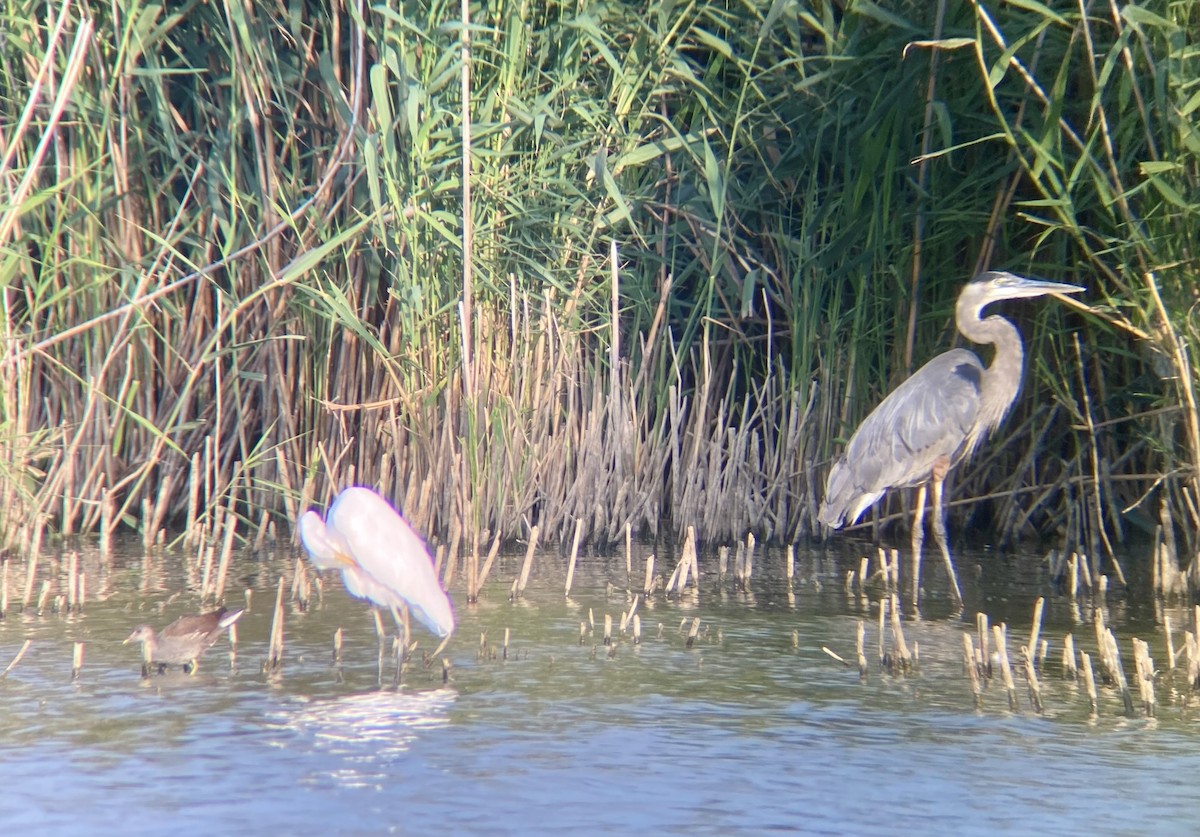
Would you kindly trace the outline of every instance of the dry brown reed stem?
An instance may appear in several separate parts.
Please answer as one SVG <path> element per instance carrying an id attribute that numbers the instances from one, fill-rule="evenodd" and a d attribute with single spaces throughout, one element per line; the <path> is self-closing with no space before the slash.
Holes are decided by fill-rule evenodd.
<path id="1" fill-rule="evenodd" d="M 1098 714 L 1098 698 L 1091 658 L 1088 653 L 1081 651 L 1080 654 L 1082 673 L 1088 696 L 1092 714 Z"/>
<path id="2" fill-rule="evenodd" d="M 1105 484 L 1101 479 L 1100 469 L 1101 457 L 1097 443 L 1095 426 L 1092 414 L 1092 407 L 1085 372 L 1078 332 L 1072 332 L 1073 345 L 1077 359 L 1081 395 L 1083 403 L 1082 409 L 1088 436 L 1093 484 L 1092 490 L 1087 492 L 1095 525 L 1091 529 L 1098 533 L 1110 565 L 1114 567 L 1122 584 L 1126 583 L 1117 561 L 1105 526 L 1100 494 L 1101 486 Z"/>
<path id="3" fill-rule="evenodd" d="M 74 610 L 78 587 L 78 561 L 79 557 L 77 552 L 71 550 L 67 557 L 67 573 L 68 577 L 67 588 L 67 606 L 69 610 Z"/>
<path id="4" fill-rule="evenodd" d="M 632 585 L 632 524 L 626 521 L 625 530 L 625 551 L 626 579 L 627 587 Z"/>
<path id="5" fill-rule="evenodd" d="M 867 659 L 865 655 L 865 637 L 866 633 L 865 620 L 857 620 L 856 631 L 856 659 L 861 679 L 865 680 L 868 675 L 868 666 Z"/>
<path id="6" fill-rule="evenodd" d="M 1137 638 L 1133 638 L 1132 642 L 1134 654 L 1135 670 L 1138 679 L 1139 695 L 1141 699 L 1146 717 L 1151 718 L 1155 717 L 1156 711 L 1156 696 L 1154 686 L 1154 674 L 1153 661 L 1150 656 L 1148 643 Z"/>
<path id="7" fill-rule="evenodd" d="M 653 552 L 647 555 L 645 566 L 645 574 L 643 592 L 645 596 L 651 595 L 654 587 L 654 572 L 655 556 Z"/>
<path id="8" fill-rule="evenodd" d="M 1062 669 L 1063 677 L 1067 679 L 1074 680 L 1078 679 L 1078 671 L 1076 665 L 1076 659 L 1074 642 L 1072 633 L 1067 633 L 1064 638 L 1062 657 Z"/>
<path id="9" fill-rule="evenodd" d="M 239 519 L 234 514 L 232 504 L 224 517 L 225 529 L 213 592 L 213 601 L 223 601 L 228 569 L 231 558 L 233 545 Z"/>
<path id="10" fill-rule="evenodd" d="M 279 670 L 282 664 L 284 647 L 284 602 L 285 580 L 281 575 L 278 584 L 270 635 L 268 660 L 265 667 L 267 671 L 272 672 Z"/>
<path id="11" fill-rule="evenodd" d="M 746 545 L 744 563 L 744 580 L 747 584 L 752 577 L 754 552 L 756 544 L 756 538 L 752 532 L 747 534 L 746 539 Z"/>
<path id="12" fill-rule="evenodd" d="M 891 590 L 896 591 L 900 589 L 899 583 L 900 561 L 900 554 L 898 549 L 894 548 L 890 550 L 889 579 Z"/>
<path id="13" fill-rule="evenodd" d="M 1043 707 L 1038 678 L 1035 669 L 1033 655 L 1028 646 L 1021 646 L 1021 652 L 1025 677 L 1029 691 L 1030 700 L 1037 714 L 1043 714 Z"/>
<path id="14" fill-rule="evenodd" d="M 81 20 L 64 70 L 55 79 L 54 100 L 49 109 L 45 127 L 24 174 L 8 196 L 9 211 L 0 214 L 0 245 L 7 246 L 20 214 L 18 210 L 26 200 L 35 183 L 35 175 L 42 170 L 42 162 L 53 146 L 57 135 L 56 128 L 66 109 L 76 82 L 86 62 L 86 57 L 91 45 L 94 23 L 89 17 Z M 48 81 L 55 76 L 52 68 L 58 62 L 55 56 L 58 39 L 64 33 L 58 27 L 50 43 L 52 48 L 48 49 L 16 133 L 23 135 L 29 124 L 28 117 L 40 102 L 39 90 L 44 80 Z M 68 17 L 68 4 L 63 3 L 58 21 L 60 26 Z M 10 159 L 6 156 L 0 169 L 7 176 Z M 9 149 L 18 148 L 15 138 Z"/>
<path id="15" fill-rule="evenodd" d="M 26 639 L 17 653 L 0 675 L 0 680 L 6 678 L 9 673 L 20 661 L 31 646 L 32 640 Z"/>
<path id="16" fill-rule="evenodd" d="M 583 528 L 583 522 L 582 518 L 576 518 L 576 524 L 574 530 L 574 534 L 568 567 L 566 576 L 565 589 L 565 595 L 569 597 L 573 580 Z"/>
<path id="17" fill-rule="evenodd" d="M 686 647 L 691 649 L 694 645 L 698 636 L 701 620 L 699 617 L 694 617 L 689 628 L 686 641 Z"/>
<path id="18" fill-rule="evenodd" d="M 107 561 L 111 554 L 111 544 L 113 527 L 114 499 L 108 490 L 103 490 L 101 497 L 101 517 L 99 537 L 99 550 L 101 559 Z"/>
<path id="19" fill-rule="evenodd" d="M 209 543 L 204 552 L 201 574 L 201 599 L 206 600 L 209 598 L 210 588 L 213 578 L 212 573 L 215 554 L 215 547 Z"/>
<path id="20" fill-rule="evenodd" d="M 529 542 L 520 573 L 516 590 L 518 596 L 523 595 L 525 589 L 527 585 L 532 565 L 534 554 L 537 546 L 540 530 L 539 526 L 535 524 L 531 529 L 529 538 Z"/>
<path id="21" fill-rule="evenodd" d="M 485 583 L 500 549 L 502 540 L 501 536 L 497 535 L 494 539 L 492 545 L 481 569 L 479 573 L 472 601 L 477 601 L 479 594 Z"/>
<path id="22" fill-rule="evenodd" d="M 992 626 L 994 643 L 999 657 L 1003 682 L 1007 693 L 1010 710 L 1019 711 L 1019 704 L 1010 665 L 1006 642 L 1006 624 Z"/>
<path id="23" fill-rule="evenodd" d="M 982 689 L 973 642 L 969 633 L 962 633 L 964 658 L 964 668 L 971 686 L 976 711 L 982 708 Z"/>
<path id="24" fill-rule="evenodd" d="M 27 610 L 31 601 L 36 578 L 38 560 L 36 554 L 30 554 L 27 558 L 27 567 L 23 594 L 22 597 L 22 612 Z"/>
<path id="25" fill-rule="evenodd" d="M 785 577 L 789 584 L 793 581 L 795 564 L 795 548 L 794 544 L 789 543 L 786 548 L 785 567 Z"/>

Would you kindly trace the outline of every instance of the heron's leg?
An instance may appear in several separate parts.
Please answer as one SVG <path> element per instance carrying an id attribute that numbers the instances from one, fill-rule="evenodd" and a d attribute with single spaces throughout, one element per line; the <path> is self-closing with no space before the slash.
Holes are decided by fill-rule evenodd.
<path id="1" fill-rule="evenodd" d="M 911 540 L 913 556 L 913 567 L 911 597 L 911 602 L 914 606 L 918 603 L 920 584 L 920 573 L 924 536 L 924 520 L 927 490 L 927 483 L 921 483 L 917 489 L 915 508 L 911 534 Z"/>
<path id="2" fill-rule="evenodd" d="M 935 537 L 943 556 L 950 581 L 951 589 L 955 605 L 961 610 L 963 602 L 950 552 L 948 547 L 943 502 L 943 487 L 946 474 L 949 469 L 949 461 L 944 458 L 934 465 L 931 482 L 934 516 L 933 524 Z"/>

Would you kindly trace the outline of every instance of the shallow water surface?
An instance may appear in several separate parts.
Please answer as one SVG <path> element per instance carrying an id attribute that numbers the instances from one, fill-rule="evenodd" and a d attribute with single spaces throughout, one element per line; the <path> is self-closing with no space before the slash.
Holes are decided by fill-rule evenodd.
<path id="1" fill-rule="evenodd" d="M 1114 689 L 1102 686 L 1099 713 L 1091 714 L 1083 687 L 1059 677 L 1062 637 L 1070 630 L 1083 650 L 1094 649 L 1093 608 L 1054 595 L 1037 557 L 962 556 L 968 618 L 951 615 L 937 571 L 927 570 L 928 595 L 921 614 L 905 613 L 905 638 L 920 651 L 916 672 L 892 676 L 879 667 L 877 601 L 844 593 L 844 572 L 858 563 L 851 552 L 798 554 L 796 578 L 786 583 L 782 555 L 760 550 L 748 592 L 717 576 L 715 556 L 704 556 L 699 591 L 641 602 L 642 642 L 617 629 L 627 603 L 624 558 L 582 557 L 570 599 L 563 596 L 564 560 L 554 553 L 539 554 L 530 587 L 516 604 L 507 599 L 521 556 L 502 557 L 478 606 L 466 607 L 461 584 L 451 586 L 460 626 L 443 655 L 452 664 L 445 684 L 440 664 L 421 664 L 436 643 L 425 632 L 397 688 L 390 646 L 381 653 L 370 610 L 329 575 L 307 610 L 287 609 L 285 659 L 280 672 L 263 673 L 275 586 L 282 575 L 290 582 L 295 555 L 286 552 L 238 557 L 226 598 L 236 607 L 252 589 L 250 609 L 238 624 L 236 655 L 222 638 L 191 677 L 177 670 L 142 679 L 138 648 L 120 644 L 138 622 L 161 626 L 201 606 L 183 556 L 127 557 L 105 565 L 85 552 L 91 594 L 82 614 L 11 612 L 0 624 L 0 670 L 29 639 L 29 651 L 0 684 L 0 827 L 50 833 L 211 833 L 250 827 L 256 833 L 552 833 L 563 832 L 893 834 L 914 829 L 923 834 L 1194 834 L 1192 778 L 1199 767 L 1196 701 L 1165 668 L 1165 636 L 1153 609 L 1112 595 L 1103 608 L 1131 672 L 1130 637 L 1148 639 L 1160 673 L 1157 717 L 1127 716 Z M 1012 712 L 997 676 L 976 709 L 962 666 L 962 633 L 973 630 L 976 610 L 1010 624 L 1010 653 L 1027 639 L 1033 599 L 1047 596 L 1043 636 L 1051 642 L 1042 678 L 1044 714 L 1033 712 L 1023 680 Z M 821 649 L 853 661 L 858 620 L 866 621 L 869 671 L 865 680 Z M 84 642 L 83 670 L 71 679 L 74 641 Z M 602 644 L 604 614 L 614 617 L 614 644 Z M 340 664 L 331 658 L 337 628 L 345 633 Z M 1187 612 L 1171 613 L 1180 642 Z M 686 631 L 698 616 L 700 631 L 690 648 Z M 12 590 L 24 584 L 14 560 Z"/>

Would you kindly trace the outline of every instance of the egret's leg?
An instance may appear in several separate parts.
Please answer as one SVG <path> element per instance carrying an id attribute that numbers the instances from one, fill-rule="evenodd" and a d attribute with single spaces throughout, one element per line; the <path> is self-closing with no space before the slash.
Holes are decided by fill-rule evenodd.
<path id="1" fill-rule="evenodd" d="M 927 483 L 922 483 L 917 490 L 914 517 L 912 527 L 911 538 L 913 557 L 913 567 L 911 597 L 911 602 L 914 606 L 918 603 L 920 584 L 920 573 L 924 536 L 924 519 L 927 491 Z"/>
<path id="2" fill-rule="evenodd" d="M 934 516 L 933 524 L 935 538 L 943 555 L 950 582 L 951 590 L 956 607 L 961 610 L 963 602 L 947 541 L 945 522 L 945 514 L 943 504 L 943 490 L 944 480 L 949 467 L 948 461 L 943 461 L 936 464 L 933 470 L 932 485 L 932 492 Z"/>

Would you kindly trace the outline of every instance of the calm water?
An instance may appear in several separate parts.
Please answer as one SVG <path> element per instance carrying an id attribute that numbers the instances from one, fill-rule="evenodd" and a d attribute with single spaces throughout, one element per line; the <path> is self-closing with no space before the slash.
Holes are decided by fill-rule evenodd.
<path id="1" fill-rule="evenodd" d="M 1166 673 L 1165 637 L 1152 611 L 1110 596 L 1107 613 L 1131 672 L 1130 637 L 1148 639 L 1162 677 L 1157 718 L 1126 718 L 1112 689 L 1103 690 L 1099 716 L 1091 716 L 1082 688 L 1059 678 L 1059 652 L 1067 630 L 1090 652 L 1095 646 L 1089 611 L 1054 597 L 1036 557 L 960 556 L 968 612 L 1011 621 L 1010 647 L 1025 641 L 1034 598 L 1048 595 L 1044 632 L 1052 646 L 1042 681 L 1047 712 L 1036 715 L 1020 682 L 1021 711 L 1012 713 L 997 681 L 977 712 L 961 667 L 963 620 L 949 615 L 942 578 L 929 567 L 926 611 L 905 621 L 906 639 L 920 648 L 919 671 L 903 678 L 879 670 L 874 603 L 844 594 L 842 574 L 857 562 L 852 552 L 802 554 L 789 593 L 781 555 L 759 550 L 749 594 L 716 577 L 716 556 L 704 556 L 700 592 L 641 605 L 643 643 L 619 636 L 612 652 L 601 644 L 603 617 L 626 609 L 624 559 L 582 558 L 570 600 L 563 597 L 564 561 L 555 554 L 540 554 L 524 600 L 507 601 L 520 556 L 500 561 L 480 606 L 465 607 L 461 585 L 452 589 L 460 626 L 445 654 L 452 662 L 451 681 L 415 661 L 395 688 L 393 659 L 381 664 L 369 607 L 347 596 L 336 577 L 325 578 L 323 599 L 304 612 L 288 609 L 283 671 L 262 674 L 276 580 L 291 576 L 294 554 L 242 555 L 231 572 L 230 605 L 252 588 L 252 607 L 240 622 L 235 661 L 224 638 L 205 656 L 198 673 L 140 677 L 140 652 L 121 643 L 136 623 L 163 624 L 201 607 L 178 554 L 145 561 L 138 552 L 105 567 L 85 552 L 90 601 L 81 615 L 11 613 L 0 624 L 0 670 L 30 638 L 30 651 L 0 684 L 0 832 L 34 828 L 35 833 L 209 834 L 249 828 L 254 833 L 556 833 L 561 832 L 891 834 L 1193 834 L 1194 777 L 1200 767 L 1198 702 L 1171 690 Z M 822 651 L 822 645 L 853 660 L 856 622 L 865 617 L 871 669 L 866 681 Z M 72 642 L 86 643 L 82 674 L 71 680 Z M 701 618 L 700 636 L 690 650 L 679 624 Z M 12 562 L 9 597 L 19 599 L 24 567 Z M 332 664 L 332 637 L 340 626 L 345 636 L 340 667 Z M 596 627 L 580 644 L 580 626 L 591 610 Z M 417 655 L 435 645 L 422 631 Z"/>

